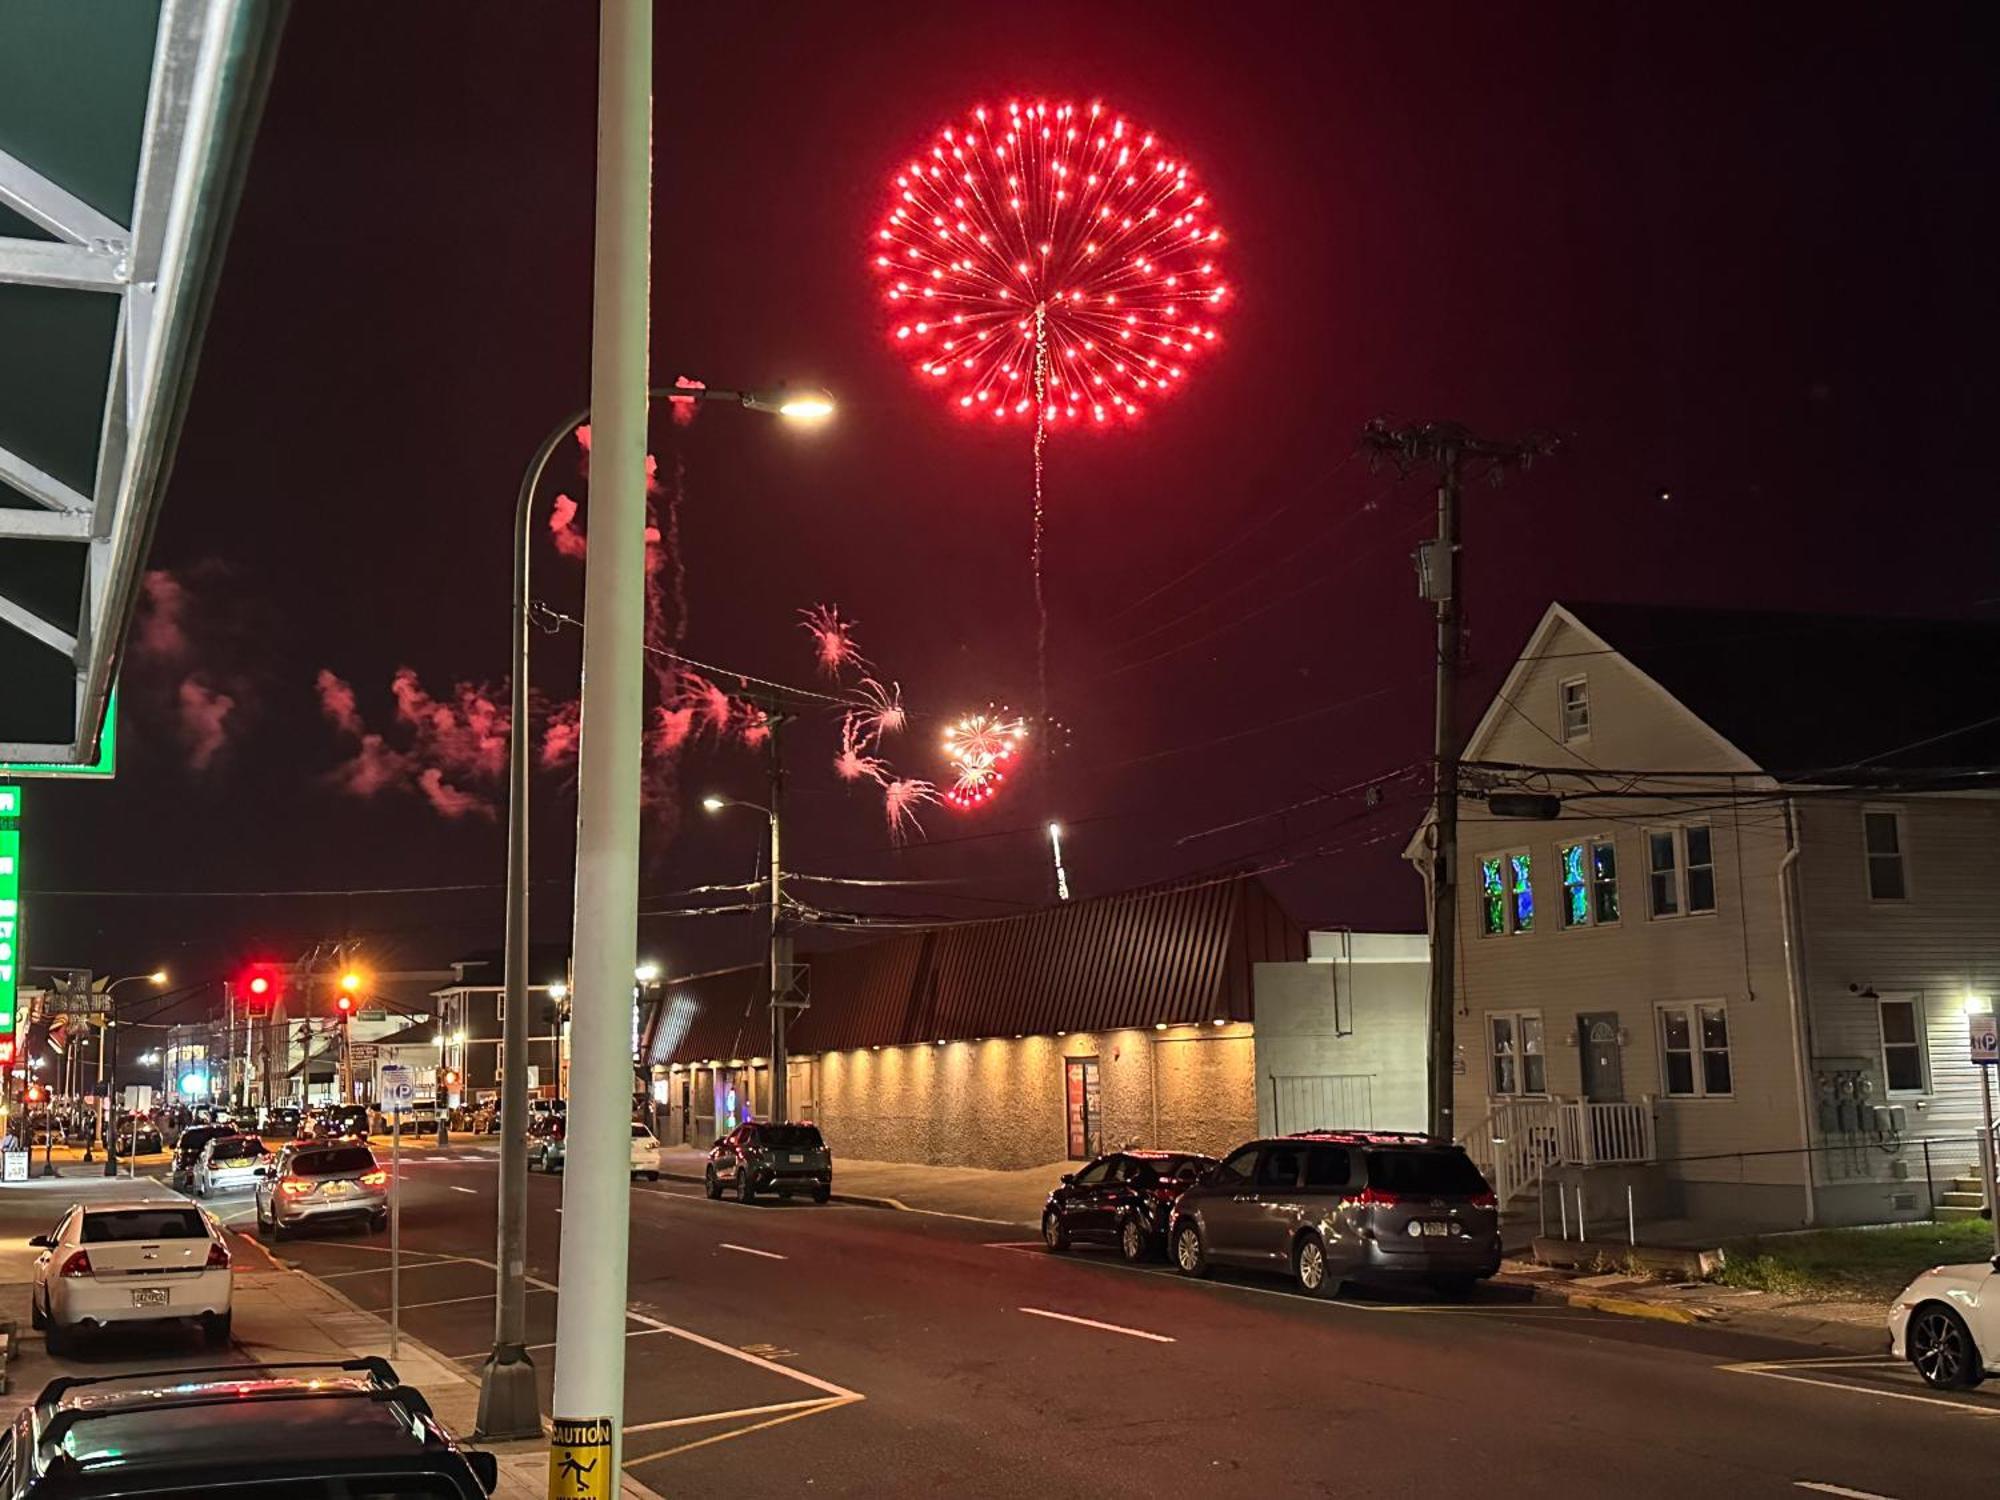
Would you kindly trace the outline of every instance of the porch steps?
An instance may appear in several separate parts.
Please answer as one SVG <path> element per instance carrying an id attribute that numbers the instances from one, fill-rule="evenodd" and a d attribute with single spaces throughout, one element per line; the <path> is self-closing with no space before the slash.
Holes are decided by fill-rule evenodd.
<path id="1" fill-rule="evenodd" d="M 1953 1178 L 1939 1195 L 1935 1216 L 1940 1220 L 1981 1218 L 1984 1202 L 1978 1176 L 1970 1175 Z"/>

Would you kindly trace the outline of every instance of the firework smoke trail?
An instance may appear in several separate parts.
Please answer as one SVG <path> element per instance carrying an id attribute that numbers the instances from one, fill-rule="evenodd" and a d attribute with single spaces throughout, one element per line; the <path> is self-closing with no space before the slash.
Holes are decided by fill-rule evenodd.
<path id="1" fill-rule="evenodd" d="M 841 733 L 841 750 L 834 762 L 836 773 L 842 780 L 855 781 L 864 779 L 883 780 L 888 769 L 883 761 L 864 752 L 861 743 L 866 737 L 864 716 L 852 713 L 844 716 Z"/>
<path id="2" fill-rule="evenodd" d="M 1039 717 L 1046 720 L 1048 713 L 1047 660 L 1049 621 L 1045 598 L 1043 571 L 1044 530 L 1044 448 L 1046 439 L 1048 354 L 1046 305 L 1044 301 L 1036 306 L 1035 319 L 1033 381 L 1036 417 L 1033 444 L 1033 472 L 1034 478 L 1032 564 L 1034 597 L 1037 616 L 1036 658 Z"/>
<path id="3" fill-rule="evenodd" d="M 851 633 L 856 622 L 842 619 L 837 606 L 818 605 L 799 611 L 802 626 L 814 639 L 816 660 L 824 676 L 837 679 L 843 669 L 865 670 L 867 664 L 860 654 Z"/>
<path id="4" fill-rule="evenodd" d="M 873 677 L 863 677 L 857 685 L 857 694 L 867 705 L 851 717 L 860 727 L 861 737 L 877 745 L 886 734 L 901 732 L 907 725 L 907 714 L 900 697 L 900 684 L 892 682 L 886 686 Z"/>
<path id="5" fill-rule="evenodd" d="M 917 778 L 898 778 L 883 781 L 885 813 L 892 843 L 899 846 L 905 842 L 911 828 L 921 833 L 922 829 L 915 815 L 917 808 L 926 803 L 937 803 L 940 799 L 932 783 Z"/>

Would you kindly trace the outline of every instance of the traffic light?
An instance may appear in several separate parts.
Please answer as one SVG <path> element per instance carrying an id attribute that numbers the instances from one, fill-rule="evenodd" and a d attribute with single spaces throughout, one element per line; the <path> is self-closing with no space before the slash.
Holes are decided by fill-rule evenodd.
<path id="1" fill-rule="evenodd" d="M 353 1013 L 355 1001 L 353 995 L 344 990 L 336 998 L 336 1006 L 340 1019 L 344 1022 L 348 1021 Z"/>
<path id="2" fill-rule="evenodd" d="M 281 965 L 259 961 L 247 966 L 237 981 L 237 989 L 244 1002 L 252 1008 L 260 1009 L 271 1005 L 282 995 L 286 973 Z"/>
<path id="3" fill-rule="evenodd" d="M 12 1035 L 0 1036 L 0 1068 L 8 1068 L 13 1066 L 16 1060 L 16 1040 Z"/>
<path id="4" fill-rule="evenodd" d="M 457 1070 L 446 1068 L 439 1073 L 439 1080 L 442 1088 L 448 1092 L 456 1092 L 461 1082 L 461 1076 Z"/>
<path id="5" fill-rule="evenodd" d="M 31 1104 L 40 1104 L 46 1100 L 46 1091 L 43 1086 L 38 1083 L 30 1083 L 27 1088 L 26 1093 L 27 1102 Z"/>

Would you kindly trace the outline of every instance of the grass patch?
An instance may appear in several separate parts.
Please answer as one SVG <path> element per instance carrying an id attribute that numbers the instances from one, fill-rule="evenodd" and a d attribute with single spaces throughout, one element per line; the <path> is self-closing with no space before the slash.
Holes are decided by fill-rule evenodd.
<path id="1" fill-rule="evenodd" d="M 1920 1272 L 1938 1264 L 1983 1262 L 1993 1254 L 1992 1228 L 1981 1218 L 1940 1223 L 1820 1230 L 1755 1237 L 1725 1244 L 1726 1263 L 1714 1279 L 1727 1285 L 1805 1298 L 1863 1300 L 1889 1300 Z"/>

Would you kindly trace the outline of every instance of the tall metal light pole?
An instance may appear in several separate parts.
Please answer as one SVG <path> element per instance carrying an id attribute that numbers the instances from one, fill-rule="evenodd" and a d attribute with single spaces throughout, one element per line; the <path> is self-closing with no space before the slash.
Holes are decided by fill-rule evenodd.
<path id="1" fill-rule="evenodd" d="M 781 803 L 782 777 L 777 756 L 777 722 L 775 713 L 772 717 L 773 769 L 771 775 L 771 802 L 769 806 L 713 795 L 704 798 L 703 808 L 713 814 L 729 807 L 742 807 L 764 813 L 768 821 L 769 839 L 767 992 L 771 1027 L 771 1098 L 769 1119 L 783 1122 L 788 1116 L 787 1039 L 787 995 L 792 964 L 790 931 L 782 916 L 782 808 Z"/>
<path id="2" fill-rule="evenodd" d="M 116 1140 L 117 1122 L 117 1064 L 115 992 L 119 985 L 144 980 L 158 987 L 166 984 L 168 977 L 163 968 L 147 974 L 123 976 L 110 982 L 105 988 L 106 1012 L 100 1050 L 100 1077 L 106 1077 L 105 1052 L 109 1051 L 108 1088 L 104 1090 L 107 1125 L 104 1136 L 105 1145 L 103 1176 L 116 1178 L 118 1169 Z"/>

